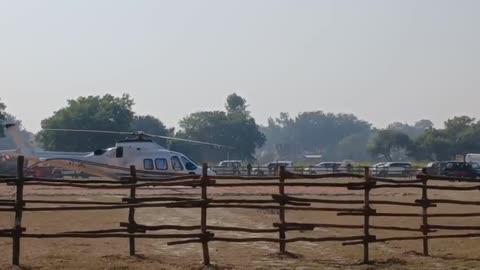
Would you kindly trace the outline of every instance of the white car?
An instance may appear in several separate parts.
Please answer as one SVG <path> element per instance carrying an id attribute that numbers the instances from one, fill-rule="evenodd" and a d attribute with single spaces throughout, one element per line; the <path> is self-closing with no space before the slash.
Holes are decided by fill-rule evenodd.
<path id="1" fill-rule="evenodd" d="M 385 162 L 380 162 L 375 164 L 370 167 L 371 169 L 371 174 L 374 175 L 379 175 L 379 173 L 381 170 L 382 166 L 386 165 L 385 164 Z"/>
<path id="2" fill-rule="evenodd" d="M 376 167 L 375 171 L 375 175 L 387 177 L 385 176 L 397 176 L 404 177 L 411 176 L 413 172 L 413 167 L 411 163 L 409 162 L 387 162 L 380 166 Z"/>
<path id="3" fill-rule="evenodd" d="M 213 169 L 217 174 L 218 175 L 240 175 L 241 173 L 242 160 L 225 160 L 220 162 L 219 161 L 218 165 L 213 168 Z"/>

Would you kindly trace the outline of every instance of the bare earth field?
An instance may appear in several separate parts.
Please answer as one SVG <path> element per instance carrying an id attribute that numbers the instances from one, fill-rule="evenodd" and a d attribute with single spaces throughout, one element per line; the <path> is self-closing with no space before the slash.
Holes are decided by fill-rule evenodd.
<path id="1" fill-rule="evenodd" d="M 287 243 L 287 250 L 298 257 L 281 257 L 277 255 L 278 243 L 249 243 L 245 244 L 214 242 L 209 243 L 212 263 L 220 269 L 480 269 L 480 239 L 452 239 L 430 240 L 430 257 L 421 256 L 422 246 L 420 240 L 371 244 L 370 252 L 373 265 L 361 265 L 363 246 L 343 246 L 337 242 L 315 243 Z M 26 269 L 199 269 L 203 266 L 200 243 L 178 246 L 166 246 L 167 240 L 151 240 L 137 239 L 137 257 L 128 257 L 128 239 L 22 239 L 21 264 Z M 127 210 L 107 210 L 109 211 L 24 212 L 24 223 L 28 233 L 49 233 L 70 231 L 120 228 L 118 223 L 127 221 Z M 270 228 L 273 223 L 279 221 L 276 212 L 245 209 L 208 209 L 208 224 L 255 228 Z M 25 187 L 25 199 L 91 200 L 120 201 L 122 197 L 127 196 L 127 190 L 88 190 L 73 188 Z M 189 225 L 199 225 L 200 209 L 181 209 L 149 208 L 136 210 L 137 223 L 151 225 L 170 224 Z M 362 224 L 363 217 L 341 217 L 333 213 L 302 211 L 287 211 L 286 218 L 287 222 Z M 363 199 L 362 193 L 339 188 L 287 188 L 286 192 L 290 195 L 337 199 Z M 276 190 L 268 188 L 209 188 L 209 196 L 216 198 L 241 198 L 248 194 L 260 198 L 268 194 L 276 194 Z M 381 190 L 372 191 L 372 200 L 392 200 L 410 202 L 420 198 L 420 193 L 412 189 Z M 362 230 L 328 229 L 317 229 L 312 232 L 288 232 L 287 237 L 357 236 L 362 234 Z M 199 198 L 200 189 L 174 188 L 139 189 L 138 196 L 156 196 L 160 194 L 172 194 Z M 422 218 L 373 217 L 372 225 L 383 225 L 419 227 Z M 479 192 L 464 192 L 430 191 L 429 198 L 478 200 Z M 0 269 L 11 269 L 11 238 L 0 238 Z M 448 225 L 480 225 L 480 218 L 430 218 L 428 223 Z M 447 204 L 428 210 L 432 213 L 447 212 L 476 212 L 478 207 L 471 206 L 456 206 Z M 422 210 L 417 207 L 375 206 L 376 210 L 418 213 Z M 371 230 L 378 237 L 417 235 L 421 233 Z M 10 228 L 13 223 L 13 214 L 0 212 L 0 228 Z M 14 188 L 3 185 L 0 189 L 0 199 L 13 199 Z M 216 236 L 249 237 L 254 235 L 243 233 L 215 232 Z M 279 237 L 275 234 L 255 234 L 255 236 Z M 442 235 L 456 232 L 442 231 Z"/>

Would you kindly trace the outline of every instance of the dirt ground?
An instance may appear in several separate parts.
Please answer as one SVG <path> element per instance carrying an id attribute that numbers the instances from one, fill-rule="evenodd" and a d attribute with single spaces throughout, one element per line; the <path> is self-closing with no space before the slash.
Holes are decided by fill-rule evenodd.
<path id="1" fill-rule="evenodd" d="M 421 240 L 371 244 L 370 253 L 373 264 L 368 266 L 362 265 L 363 246 L 344 246 L 337 242 L 313 243 L 300 242 L 287 244 L 287 250 L 296 257 L 281 257 L 277 255 L 278 243 L 234 243 L 210 242 L 211 262 L 219 269 L 480 269 L 480 238 L 472 239 L 454 239 L 430 240 L 430 257 L 421 256 L 422 247 Z M 22 239 L 21 260 L 23 269 L 200 269 L 202 265 L 202 256 L 200 244 L 190 244 L 178 246 L 166 246 L 167 240 L 137 240 L 137 251 L 139 255 L 135 257 L 128 256 L 128 239 L 67 239 Z M 24 224 L 28 233 L 49 233 L 70 231 L 120 228 L 118 223 L 127 221 L 127 210 L 102 211 L 36 212 L 24 212 Z M 268 228 L 278 221 L 278 215 L 273 211 L 245 209 L 208 209 L 208 224 L 254 228 Z M 76 188 L 25 187 L 25 199 L 92 200 L 113 201 L 117 202 L 127 195 L 127 191 L 84 190 Z M 137 210 L 137 222 L 150 225 L 170 224 L 189 225 L 199 225 L 200 209 L 179 209 L 149 208 Z M 362 224 L 363 217 L 342 217 L 333 213 L 302 211 L 287 211 L 286 220 L 292 222 Z M 321 198 L 363 200 L 362 193 L 339 188 L 286 188 L 288 195 Z M 241 198 L 248 194 L 250 198 L 267 198 L 266 195 L 276 193 L 273 188 L 208 188 L 214 198 Z M 421 197 L 419 193 L 411 189 L 382 190 L 373 191 L 372 200 L 392 200 L 410 202 Z M 329 229 L 316 229 L 312 232 L 288 232 L 286 237 L 360 236 L 363 230 Z M 200 189 L 173 187 L 172 188 L 139 189 L 139 196 L 180 195 L 188 197 L 198 197 Z M 371 224 L 416 227 L 420 225 L 421 218 L 374 217 Z M 428 196 L 432 198 L 478 200 L 478 191 L 458 192 L 431 191 Z M 11 269 L 11 238 L 0 238 L 0 269 Z M 431 218 L 429 223 L 448 225 L 480 225 L 480 218 Z M 478 207 L 441 204 L 430 213 L 449 212 L 478 212 Z M 377 211 L 390 211 L 420 213 L 418 207 L 376 206 Z M 215 232 L 216 236 L 245 237 L 261 236 L 277 237 L 277 233 L 257 234 Z M 421 235 L 417 233 L 371 230 L 378 237 Z M 0 212 L 0 228 L 10 228 L 14 222 L 12 213 Z M 0 189 L 0 199 L 13 199 L 14 188 L 2 185 Z M 442 231 L 442 235 L 456 232 Z M 320 203 L 314 206 L 327 206 Z"/>

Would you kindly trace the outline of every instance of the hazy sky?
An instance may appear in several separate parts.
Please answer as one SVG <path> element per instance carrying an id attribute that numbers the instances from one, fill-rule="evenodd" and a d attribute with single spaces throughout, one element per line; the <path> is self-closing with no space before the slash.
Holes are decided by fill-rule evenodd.
<path id="1" fill-rule="evenodd" d="M 268 117 L 287 111 L 293 116 L 302 111 L 318 110 L 353 113 L 380 128 L 393 121 L 410 122 L 427 117 L 438 124 L 450 116 L 466 114 L 480 118 L 480 1 L 453 0 L 449 1 L 431 0 L 364 1 L 360 0 L 304 1 L 257 0 L 253 1 L 177 1 L 119 1 L 82 0 L 74 1 L 0 1 L 0 98 L 8 105 L 8 111 L 20 118 L 28 129 L 35 131 L 40 128 L 40 121 L 65 105 L 67 99 L 85 95 L 110 93 L 118 95 L 124 92 L 130 93 L 135 100 L 135 112 L 157 116 L 169 126 L 175 126 L 179 119 L 191 112 L 223 108 L 226 96 L 234 91 L 247 98 L 252 113 L 259 123 L 265 123 Z"/>

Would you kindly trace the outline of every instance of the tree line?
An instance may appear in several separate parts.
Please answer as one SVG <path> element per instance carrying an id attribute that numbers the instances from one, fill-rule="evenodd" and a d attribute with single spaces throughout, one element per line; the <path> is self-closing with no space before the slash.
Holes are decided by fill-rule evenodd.
<path id="1" fill-rule="evenodd" d="M 66 105 L 41 122 L 42 128 L 53 128 L 122 131 L 144 131 L 152 134 L 204 141 L 231 146 L 232 148 L 218 148 L 202 145 L 196 145 L 156 138 L 154 140 L 167 148 L 185 153 L 198 160 L 216 161 L 226 159 L 235 159 L 264 162 L 272 160 L 289 159 L 298 159 L 307 154 L 321 154 L 324 160 L 405 160 L 409 159 L 424 160 L 443 160 L 452 159 L 458 154 L 480 151 L 480 121 L 467 116 L 459 116 L 446 120 L 443 128 L 435 128 L 431 121 L 422 119 L 412 125 L 395 122 L 382 129 L 374 128 L 369 122 L 359 119 L 354 114 L 336 114 L 319 111 L 303 112 L 292 118 L 288 113 L 280 113 L 278 117 L 268 119 L 268 123 L 264 126 L 258 125 L 248 110 L 248 105 L 246 99 L 234 93 L 226 97 L 225 110 L 202 111 L 189 114 L 180 120 L 177 129 L 166 127 L 160 119 L 150 115 L 138 115 L 133 111 L 134 99 L 127 94 L 117 97 L 110 95 L 80 97 L 68 100 Z M 44 149 L 58 151 L 89 151 L 110 146 L 116 140 L 124 139 L 125 135 L 56 132 L 44 130 L 34 135 L 35 142 Z M 0 101 L 0 120 L 14 121 L 14 117 L 6 112 L 6 105 Z M 0 139 L 0 149 L 5 149 L 12 144 L 8 140 Z"/>

